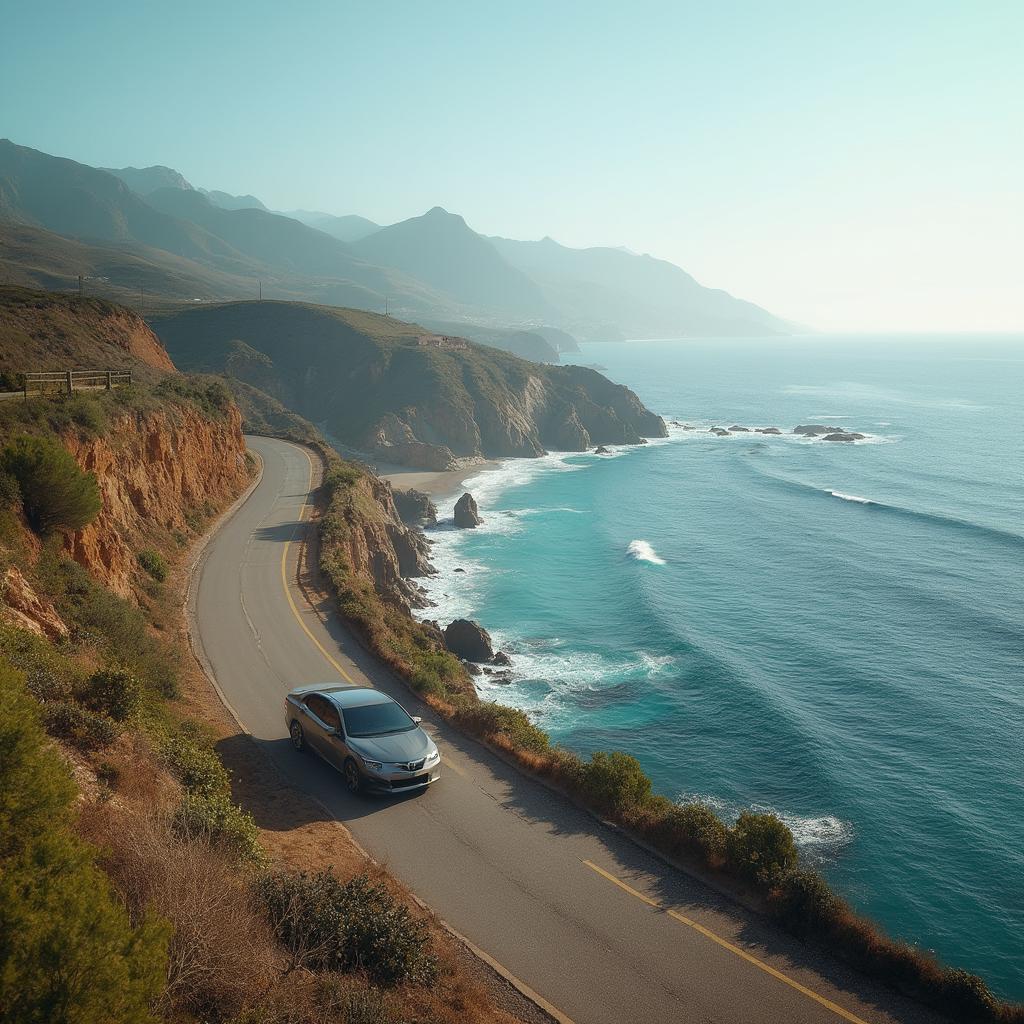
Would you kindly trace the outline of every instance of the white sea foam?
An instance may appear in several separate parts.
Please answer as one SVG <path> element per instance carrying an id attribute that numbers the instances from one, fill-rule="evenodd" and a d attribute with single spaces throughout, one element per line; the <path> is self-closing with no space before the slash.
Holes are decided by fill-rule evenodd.
<path id="1" fill-rule="evenodd" d="M 873 504 L 872 500 L 864 497 L 831 490 L 828 493 L 833 497 L 842 500 L 867 505 Z"/>
<path id="2" fill-rule="evenodd" d="M 788 826 L 798 846 L 807 853 L 820 856 L 828 856 L 853 840 L 854 832 L 852 824 L 833 815 L 807 816 L 795 814 L 769 805 L 755 804 L 745 808 L 710 794 L 686 793 L 677 798 L 677 803 L 699 802 L 707 805 L 727 822 L 734 822 L 742 810 L 774 814 Z"/>
<path id="3" fill-rule="evenodd" d="M 645 561 L 658 565 L 662 565 L 666 564 L 664 559 L 657 555 L 650 543 L 645 540 L 637 539 L 630 542 L 627 548 L 627 554 L 634 559 L 638 561 Z"/>

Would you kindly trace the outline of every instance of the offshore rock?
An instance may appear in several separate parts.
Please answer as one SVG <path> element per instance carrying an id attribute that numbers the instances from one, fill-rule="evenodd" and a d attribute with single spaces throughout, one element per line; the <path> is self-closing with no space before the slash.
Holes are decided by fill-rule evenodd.
<path id="1" fill-rule="evenodd" d="M 454 521 L 457 528 L 474 528 L 483 522 L 478 513 L 478 507 L 470 492 L 465 492 L 454 507 Z"/>
<path id="2" fill-rule="evenodd" d="M 444 641 L 448 650 L 459 657 L 472 662 L 488 662 L 494 657 L 494 651 L 490 635 L 479 623 L 465 619 L 455 619 L 444 631 Z"/>
<path id="3" fill-rule="evenodd" d="M 437 509 L 429 495 L 424 492 L 412 488 L 405 490 L 393 489 L 393 497 L 395 506 L 402 521 L 408 525 L 415 526 L 424 524 L 431 525 L 436 525 L 437 519 Z"/>

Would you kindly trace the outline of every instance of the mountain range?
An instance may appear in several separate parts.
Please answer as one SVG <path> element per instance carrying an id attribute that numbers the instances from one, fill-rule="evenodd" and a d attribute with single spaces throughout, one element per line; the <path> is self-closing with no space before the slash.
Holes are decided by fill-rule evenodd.
<path id="1" fill-rule="evenodd" d="M 701 284 L 672 263 L 611 248 L 571 249 L 548 238 L 534 242 L 487 237 L 474 231 L 461 216 L 436 207 L 421 216 L 383 227 L 356 215 L 340 216 L 314 211 L 272 212 L 257 197 L 197 188 L 172 167 L 98 169 L 0 140 L 0 281 L 67 290 L 84 274 L 91 291 L 123 300 L 145 289 L 150 305 L 262 296 L 392 312 L 396 315 L 464 327 L 461 333 L 497 337 L 555 329 L 586 339 L 789 333 L 790 325 L 757 306 Z"/>

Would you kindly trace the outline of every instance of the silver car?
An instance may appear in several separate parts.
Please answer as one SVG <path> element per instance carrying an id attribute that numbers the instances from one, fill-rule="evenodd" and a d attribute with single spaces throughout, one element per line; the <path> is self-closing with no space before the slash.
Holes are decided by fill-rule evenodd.
<path id="1" fill-rule="evenodd" d="M 347 788 L 353 792 L 365 790 L 381 793 L 407 792 L 422 789 L 439 779 L 440 756 L 435 744 L 419 725 L 421 719 L 410 715 L 388 695 L 369 687 L 315 684 L 294 688 L 287 696 L 285 704 L 286 724 L 295 750 L 311 749 L 343 773 Z"/>

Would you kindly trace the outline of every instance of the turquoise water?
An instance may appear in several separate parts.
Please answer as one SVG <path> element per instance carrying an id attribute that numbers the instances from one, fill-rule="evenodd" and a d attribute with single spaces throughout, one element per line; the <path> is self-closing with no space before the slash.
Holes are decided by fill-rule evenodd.
<path id="1" fill-rule="evenodd" d="M 601 365 L 663 416 L 699 426 L 837 424 L 870 435 L 854 445 L 740 434 L 723 438 L 673 427 L 670 439 L 608 456 L 566 455 L 512 462 L 468 481 L 486 522 L 478 531 L 433 531 L 440 576 L 431 582 L 432 618 L 469 614 L 484 623 L 513 657 L 515 681 L 486 687 L 488 696 L 528 710 L 555 738 L 574 749 L 622 748 L 636 755 L 664 795 L 709 800 L 727 816 L 744 807 L 773 809 L 791 825 L 805 853 L 853 903 L 897 934 L 983 975 L 1004 997 L 1024 996 L 1024 341 L 849 339 L 840 340 L 671 342 L 587 345 L 577 362 Z"/>

